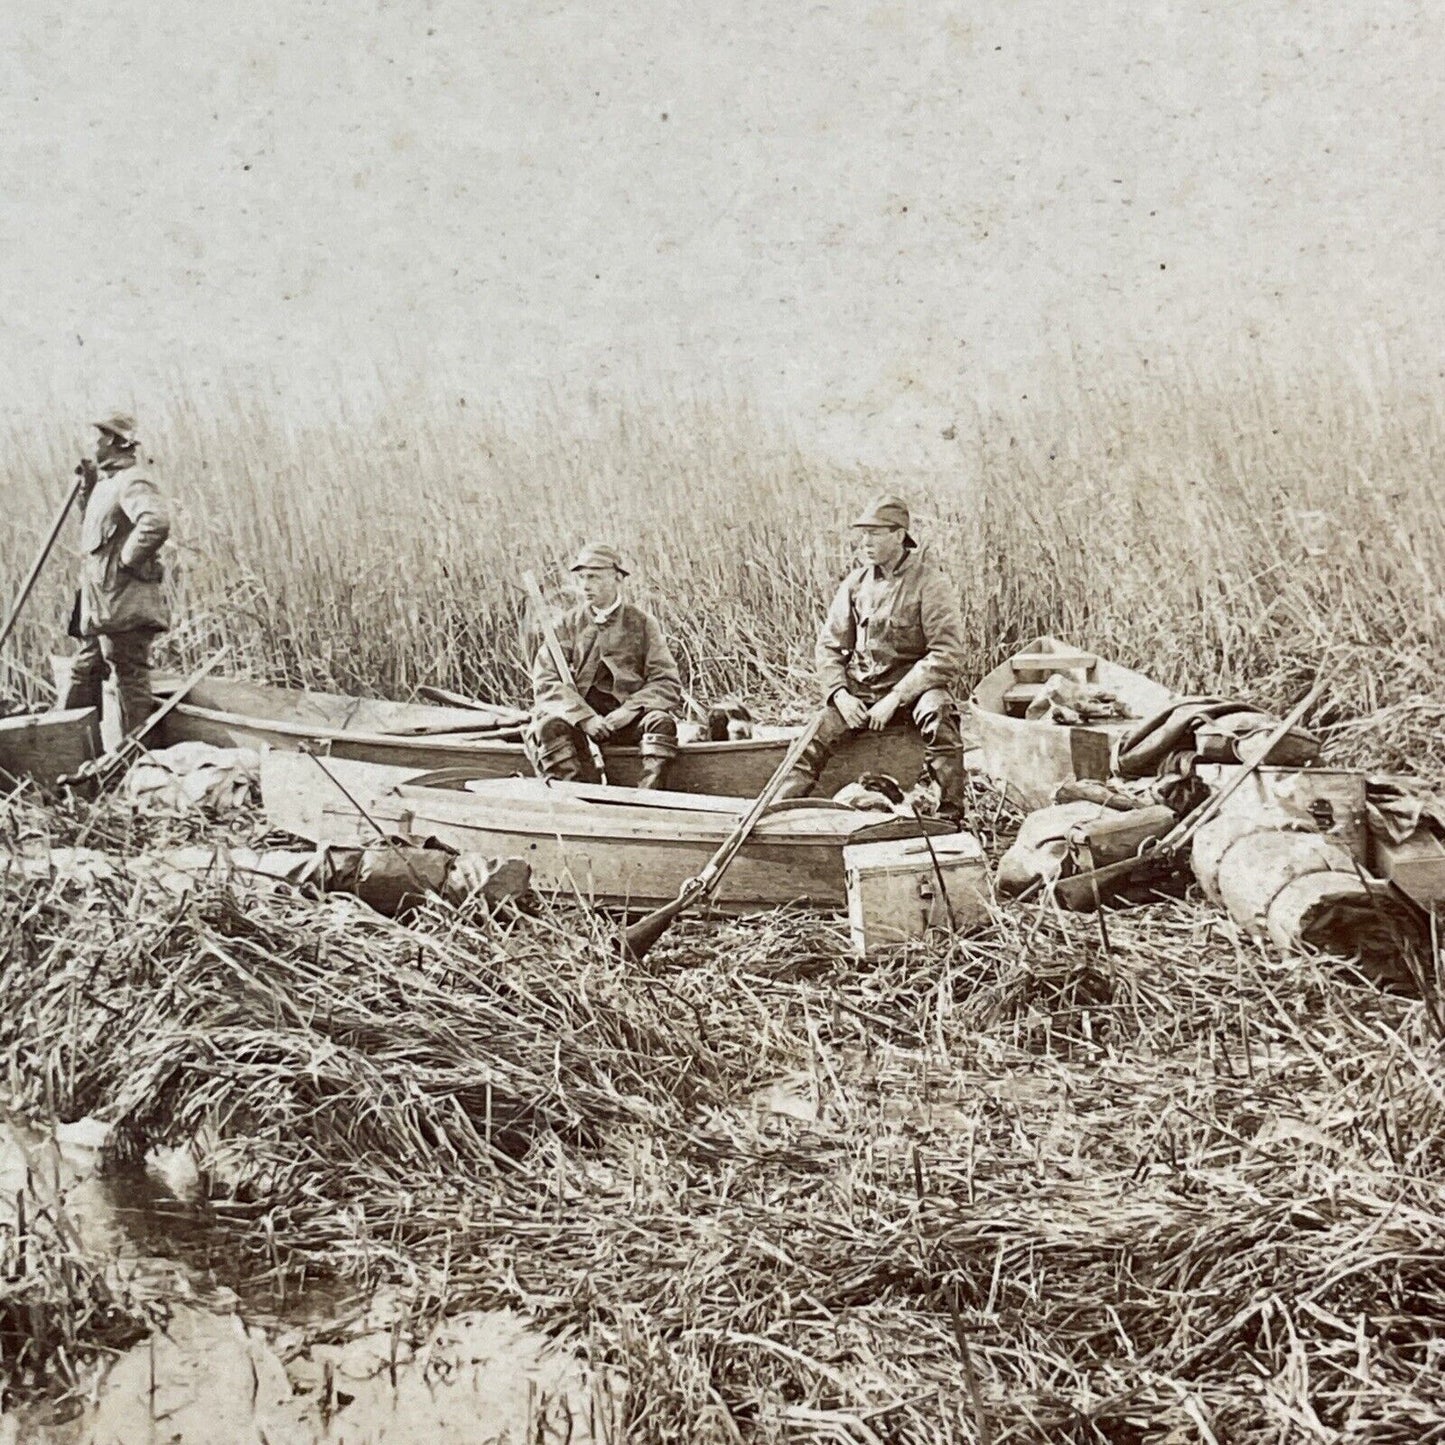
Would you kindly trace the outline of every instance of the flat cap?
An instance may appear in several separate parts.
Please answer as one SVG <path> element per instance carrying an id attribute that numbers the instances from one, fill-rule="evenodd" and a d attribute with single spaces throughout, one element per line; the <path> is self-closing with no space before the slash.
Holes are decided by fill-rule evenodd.
<path id="1" fill-rule="evenodd" d="M 910 512 L 906 502 L 897 496 L 885 494 L 874 498 L 867 506 L 864 511 L 851 525 L 856 528 L 900 528 L 907 531 L 910 525 Z"/>
<path id="2" fill-rule="evenodd" d="M 94 426 L 101 431 L 112 436 L 123 445 L 135 445 L 137 430 L 135 419 L 127 414 L 116 412 L 104 420 L 93 422 Z"/>
<path id="3" fill-rule="evenodd" d="M 621 554 L 617 548 L 605 544 L 589 543 L 581 549 L 570 566 L 572 572 L 593 568 L 600 569 L 613 568 L 624 578 L 630 574 L 623 565 Z"/>

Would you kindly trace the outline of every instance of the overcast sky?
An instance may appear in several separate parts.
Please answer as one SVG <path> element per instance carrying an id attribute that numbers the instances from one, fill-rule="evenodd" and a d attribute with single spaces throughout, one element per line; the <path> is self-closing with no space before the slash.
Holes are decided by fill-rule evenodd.
<path id="1" fill-rule="evenodd" d="M 302 411 L 329 391 L 419 380 L 522 406 L 544 396 L 726 392 L 755 398 L 819 444 L 862 456 L 935 456 L 963 398 L 1022 392 L 1070 350 L 1105 363 L 1175 352 L 1233 365 L 1241 343 L 1283 357 L 1388 344 L 1410 358 L 1436 351 L 1445 317 L 1440 248 L 1445 209 L 1445 33 L 1440 8 L 1410 0 L 1254 0 L 1225 4 L 1036 0 L 812 4 L 716 0 L 709 4 L 327 0 L 12 0 L 0 18 L 0 200 L 5 410 L 144 403 L 147 390 L 178 374 L 199 391 L 226 375 Z"/>

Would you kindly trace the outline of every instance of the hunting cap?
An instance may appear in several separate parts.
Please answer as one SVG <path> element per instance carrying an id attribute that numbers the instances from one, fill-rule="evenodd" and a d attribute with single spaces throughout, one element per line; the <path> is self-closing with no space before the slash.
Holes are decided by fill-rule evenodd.
<path id="1" fill-rule="evenodd" d="M 630 575 L 623 565 L 621 554 L 617 548 L 605 544 L 589 543 L 580 549 L 569 569 L 574 572 L 594 568 L 598 569 L 613 568 L 623 577 Z"/>
<path id="2" fill-rule="evenodd" d="M 102 432 L 111 436 L 122 445 L 129 446 L 135 445 L 137 438 L 137 428 L 135 420 L 132 416 L 117 412 L 104 420 L 96 421 L 93 425 Z"/>
<path id="3" fill-rule="evenodd" d="M 909 508 L 906 502 L 895 495 L 883 494 L 870 501 L 864 511 L 851 525 L 855 528 L 879 528 L 902 529 L 905 534 L 905 543 L 913 545 L 915 540 L 908 534 L 911 520 Z"/>

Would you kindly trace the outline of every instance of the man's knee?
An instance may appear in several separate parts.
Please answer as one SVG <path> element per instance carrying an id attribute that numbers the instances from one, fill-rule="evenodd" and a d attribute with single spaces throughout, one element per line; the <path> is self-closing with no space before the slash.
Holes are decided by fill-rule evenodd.
<path id="1" fill-rule="evenodd" d="M 533 755 L 544 771 L 561 763 L 575 761 L 581 756 L 576 730 L 564 720 L 556 717 L 545 717 L 534 721 L 530 729 L 529 741 Z"/>
<path id="2" fill-rule="evenodd" d="M 912 715 L 914 723 L 927 746 L 950 749 L 962 746 L 960 711 L 957 703 L 948 690 L 936 687 L 924 693 L 914 704 Z"/>
<path id="3" fill-rule="evenodd" d="M 142 678 L 149 672 L 152 635 L 146 632 L 130 632 L 115 634 L 107 638 L 105 650 L 108 662 L 119 684 L 130 678 Z"/>
<path id="4" fill-rule="evenodd" d="M 675 755 L 678 749 L 678 727 L 676 718 L 663 710 L 650 710 L 644 714 L 641 720 L 641 750 L 645 755 L 668 757 Z"/>

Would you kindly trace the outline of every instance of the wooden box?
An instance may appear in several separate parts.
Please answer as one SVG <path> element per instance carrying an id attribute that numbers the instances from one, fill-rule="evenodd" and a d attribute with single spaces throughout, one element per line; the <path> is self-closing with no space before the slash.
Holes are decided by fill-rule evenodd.
<path id="1" fill-rule="evenodd" d="M 865 958 L 879 949 L 926 937 L 931 930 L 966 931 L 987 922 L 991 915 L 992 889 L 986 860 L 979 840 L 968 832 L 849 845 L 843 851 L 852 945 L 856 956 Z"/>
<path id="2" fill-rule="evenodd" d="M 96 708 L 83 708 L 14 715 L 0 720 L 0 790 L 25 778 L 32 778 L 44 784 L 53 784 L 62 776 L 76 772 L 84 764 L 99 756 L 101 749 L 100 721 Z"/>
<path id="3" fill-rule="evenodd" d="M 1221 810 L 1224 815 L 1281 808 L 1303 814 L 1313 820 L 1320 832 L 1340 843 L 1359 864 L 1367 863 L 1368 839 L 1366 821 L 1366 776 L 1363 772 L 1326 768 L 1295 768 L 1261 767 L 1230 796 Z M 1199 778 L 1214 787 L 1226 785 L 1238 770 L 1235 765 L 1199 764 Z"/>
<path id="4" fill-rule="evenodd" d="M 1401 843 L 1392 842 L 1386 834 L 1372 830 L 1370 867 L 1373 873 L 1392 882 L 1413 901 L 1428 910 L 1445 900 L 1445 843 L 1429 826 L 1423 826 Z"/>

